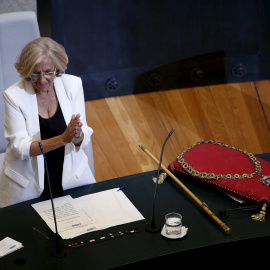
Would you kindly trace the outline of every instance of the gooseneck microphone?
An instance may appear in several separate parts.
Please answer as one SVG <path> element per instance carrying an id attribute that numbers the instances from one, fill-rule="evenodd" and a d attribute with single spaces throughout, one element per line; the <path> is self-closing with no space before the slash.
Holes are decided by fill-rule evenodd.
<path id="1" fill-rule="evenodd" d="M 160 172 L 162 161 L 163 153 L 165 145 L 168 140 L 173 133 L 174 132 L 174 128 L 173 128 L 168 135 L 166 139 L 163 144 L 163 146 L 161 152 L 159 163 L 159 167 L 158 167 L 156 183 L 154 193 L 153 203 L 152 210 L 152 215 L 150 225 L 149 223 L 146 227 L 146 230 L 149 232 L 158 232 L 161 230 L 161 226 L 155 223 L 155 202 L 157 191 L 158 183 Z"/>
<path id="2" fill-rule="evenodd" d="M 47 176 L 47 179 L 49 190 L 51 202 L 53 214 L 55 226 L 56 247 L 55 250 L 53 250 L 51 254 L 55 257 L 60 258 L 65 256 L 66 255 L 66 251 L 60 246 L 59 237 L 57 226 L 57 222 L 55 213 L 55 209 L 53 199 L 49 174 L 48 168 L 45 156 L 41 142 L 38 142 L 40 148 L 44 159 L 45 168 Z"/>

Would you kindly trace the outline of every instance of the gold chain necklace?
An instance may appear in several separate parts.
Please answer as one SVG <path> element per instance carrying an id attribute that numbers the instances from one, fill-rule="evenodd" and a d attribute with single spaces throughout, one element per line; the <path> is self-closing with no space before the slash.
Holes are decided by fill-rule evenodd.
<path id="1" fill-rule="evenodd" d="M 247 179 L 252 178 L 258 176 L 262 177 L 258 180 L 269 187 L 270 185 L 270 176 L 264 176 L 261 174 L 262 170 L 261 164 L 254 155 L 246 151 L 241 150 L 234 147 L 229 146 L 223 143 L 213 141 L 209 140 L 206 140 L 199 142 L 189 148 L 180 154 L 178 155 L 177 159 L 180 164 L 185 171 L 190 175 L 197 178 L 210 180 L 229 179 Z M 254 166 L 255 170 L 252 174 L 245 173 L 241 174 L 218 174 L 218 175 L 214 173 L 200 172 L 187 163 L 184 158 L 183 155 L 196 146 L 203 143 L 210 143 L 229 148 L 240 152 L 247 156 L 252 162 Z M 264 203 L 261 210 L 259 214 L 254 214 L 251 216 L 253 220 L 265 221 L 267 203 Z"/>
<path id="2" fill-rule="evenodd" d="M 247 179 L 255 177 L 259 175 L 261 176 L 262 167 L 261 164 L 254 155 L 246 151 L 241 150 L 231 146 L 226 145 L 226 144 L 209 140 L 206 140 L 199 142 L 194 145 L 190 147 L 186 150 L 178 155 L 177 159 L 179 163 L 186 172 L 190 175 L 197 178 L 210 180 L 229 179 Z M 183 155 L 196 146 L 197 146 L 203 143 L 210 143 L 229 148 L 240 152 L 246 155 L 252 162 L 254 166 L 255 170 L 254 172 L 250 174 L 246 173 L 240 174 L 217 174 L 213 173 L 201 172 L 195 169 L 185 161 Z M 260 181 L 267 185 L 270 185 L 270 178 L 269 176 L 265 176 L 260 179 Z"/>

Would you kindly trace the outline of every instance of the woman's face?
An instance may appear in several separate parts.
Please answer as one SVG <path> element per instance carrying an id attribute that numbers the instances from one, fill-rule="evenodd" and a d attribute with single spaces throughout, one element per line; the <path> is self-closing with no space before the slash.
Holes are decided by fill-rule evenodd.
<path id="1" fill-rule="evenodd" d="M 46 73 L 55 71 L 55 67 L 53 62 L 49 57 L 41 62 L 35 65 L 33 72 L 33 74 L 39 74 L 43 76 L 31 76 L 31 81 L 34 88 L 37 93 L 46 92 L 47 92 L 53 89 L 53 84 L 55 76 L 56 75 L 50 76 L 44 76 Z"/>

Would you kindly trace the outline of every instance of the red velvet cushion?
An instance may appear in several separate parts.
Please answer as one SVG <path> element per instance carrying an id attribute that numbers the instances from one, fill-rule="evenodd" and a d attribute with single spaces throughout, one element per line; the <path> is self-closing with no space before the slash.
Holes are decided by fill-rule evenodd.
<path id="1" fill-rule="evenodd" d="M 255 172 L 255 165 L 247 155 L 240 151 L 228 147 L 222 146 L 211 141 L 204 141 L 197 144 L 183 154 L 183 157 L 186 163 L 187 163 L 196 170 L 201 172 L 212 173 L 216 175 L 236 174 L 243 175 L 244 173 L 251 174 Z M 270 187 L 260 182 L 259 180 L 262 176 L 258 175 L 252 178 L 246 179 L 220 179 L 216 180 L 210 179 L 201 179 L 193 176 L 193 177 L 203 182 L 222 189 L 224 191 L 240 198 L 261 203 L 268 203 L 270 200 Z M 179 162 L 179 155 L 178 158 L 169 165 L 168 169 L 171 171 L 177 170 L 185 174 L 189 174 L 182 166 Z M 259 158 L 256 158 L 260 163 L 262 167 L 261 174 L 264 176 L 270 175 L 270 163 Z"/>

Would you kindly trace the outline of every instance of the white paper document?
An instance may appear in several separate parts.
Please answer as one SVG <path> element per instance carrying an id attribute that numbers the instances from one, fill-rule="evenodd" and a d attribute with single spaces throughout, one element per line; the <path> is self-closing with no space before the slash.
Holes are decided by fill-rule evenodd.
<path id="1" fill-rule="evenodd" d="M 63 197 L 57 198 L 53 200 L 54 204 L 55 212 L 57 223 L 57 228 L 59 233 L 79 227 L 91 224 L 92 221 L 90 217 L 86 215 L 86 213 L 78 206 L 76 206 L 75 201 L 71 196 L 67 196 Z M 51 230 L 55 232 L 55 226 L 52 208 L 51 199 L 46 201 L 31 205 L 39 214 L 47 224 Z"/>
<path id="2" fill-rule="evenodd" d="M 118 191 L 118 188 L 117 188 L 84 196 L 74 199 L 70 196 L 63 197 L 54 199 L 54 204 L 57 223 L 58 234 L 64 239 L 69 239 L 92 231 L 99 230 L 144 219 L 144 218 L 122 191 Z M 55 228 L 52 209 L 50 200 L 31 205 L 34 208 L 44 220 L 51 229 L 55 232 Z"/>
<path id="3" fill-rule="evenodd" d="M 8 237 L 7 237 L 0 241 L 0 258 L 13 252 L 23 247 L 22 243 L 19 242 L 12 239 Z"/>

